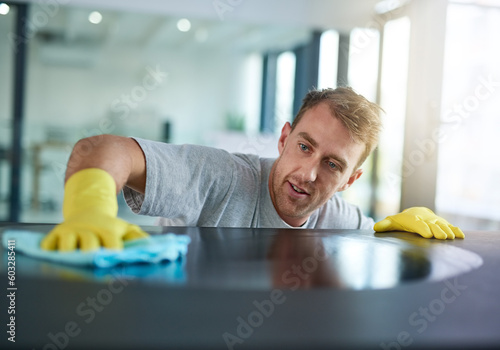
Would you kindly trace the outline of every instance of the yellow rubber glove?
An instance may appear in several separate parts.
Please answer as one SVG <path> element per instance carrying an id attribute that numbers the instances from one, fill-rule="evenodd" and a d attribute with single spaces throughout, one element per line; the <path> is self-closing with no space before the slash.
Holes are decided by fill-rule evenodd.
<path id="1" fill-rule="evenodd" d="M 79 171 L 71 176 L 66 183 L 63 205 L 63 213 L 64 221 L 53 229 L 41 242 L 41 248 L 47 250 L 72 251 L 78 248 L 85 251 L 95 250 L 101 247 L 116 249 L 122 249 L 124 240 L 143 238 L 150 236 L 137 226 L 117 218 L 118 207 L 116 195 L 116 185 L 112 176 L 102 169 L 91 168 Z"/>
<path id="2" fill-rule="evenodd" d="M 452 225 L 444 219 L 436 215 L 434 212 L 427 208 L 423 207 L 413 207 L 407 209 L 396 215 L 390 216 L 375 224 L 374 229 L 376 232 L 399 231 L 413 232 L 418 234 L 425 238 L 450 239 L 461 238 L 465 238 L 465 236 L 461 229 Z"/>

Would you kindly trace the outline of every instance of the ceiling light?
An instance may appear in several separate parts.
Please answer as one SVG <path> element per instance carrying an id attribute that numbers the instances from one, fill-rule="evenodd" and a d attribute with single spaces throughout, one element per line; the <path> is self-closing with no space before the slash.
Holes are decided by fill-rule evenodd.
<path id="1" fill-rule="evenodd" d="M 187 19 L 183 18 L 185 19 L 180 19 L 177 23 L 177 27 L 179 31 L 184 32 L 188 32 L 191 28 L 191 22 Z"/>
<path id="2" fill-rule="evenodd" d="M 101 13 L 97 11 L 93 11 L 89 16 L 88 19 L 90 23 L 95 24 L 99 24 L 102 20 L 103 17 L 102 17 Z"/>
<path id="3" fill-rule="evenodd" d="M 0 3 L 0 15 L 7 15 L 9 13 L 10 9 L 9 5 L 8 5 L 4 3 Z"/>

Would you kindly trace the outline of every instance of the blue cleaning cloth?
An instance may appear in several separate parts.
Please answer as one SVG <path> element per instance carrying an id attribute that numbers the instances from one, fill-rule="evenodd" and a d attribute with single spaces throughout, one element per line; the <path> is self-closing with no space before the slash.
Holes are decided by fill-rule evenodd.
<path id="1" fill-rule="evenodd" d="M 181 235 L 176 235 L 171 233 L 155 236 L 151 236 L 150 238 L 125 241 L 123 250 L 117 250 L 102 248 L 96 251 L 89 252 L 85 252 L 78 250 L 71 252 L 48 251 L 40 248 L 40 243 L 45 235 L 44 233 L 22 230 L 8 230 L 3 233 L 2 241 L 5 248 L 7 248 L 9 239 L 15 241 L 15 251 L 32 257 L 60 263 L 83 266 L 90 266 L 104 268 L 112 267 L 120 264 L 141 263 L 157 263 L 165 260 L 174 261 L 181 257 L 186 255 L 190 237 Z"/>

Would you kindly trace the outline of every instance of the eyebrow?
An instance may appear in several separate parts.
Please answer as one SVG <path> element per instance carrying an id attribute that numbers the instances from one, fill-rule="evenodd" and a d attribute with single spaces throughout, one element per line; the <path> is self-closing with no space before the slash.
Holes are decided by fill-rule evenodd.
<path id="1" fill-rule="evenodd" d="M 328 154 L 327 157 L 335 160 L 340 164 L 342 171 L 343 171 L 348 168 L 348 163 L 345 159 L 334 154 Z M 299 132 L 297 136 L 304 139 L 308 142 L 314 147 L 318 147 L 318 144 L 308 133 L 304 132 Z"/>

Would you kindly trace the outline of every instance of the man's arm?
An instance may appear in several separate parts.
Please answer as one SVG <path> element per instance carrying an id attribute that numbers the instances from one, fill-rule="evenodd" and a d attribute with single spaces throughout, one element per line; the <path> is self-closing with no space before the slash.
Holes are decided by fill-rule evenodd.
<path id="1" fill-rule="evenodd" d="M 126 185 L 144 194 L 146 179 L 146 170 L 145 157 L 140 147 L 133 139 L 109 135 L 101 135 L 80 140 L 75 146 L 69 159 L 66 173 L 63 212 L 64 221 L 58 225 L 41 241 L 41 248 L 48 250 L 73 251 L 78 248 L 82 250 L 95 250 L 102 246 L 107 248 L 118 249 L 123 248 L 123 241 L 131 239 L 145 238 L 149 235 L 139 227 L 129 223 L 117 217 L 118 210 L 117 193 Z"/>
<path id="2" fill-rule="evenodd" d="M 110 135 L 99 135 L 79 140 L 74 147 L 68 162 L 65 179 L 65 183 L 73 174 L 81 170 L 89 168 L 98 168 L 104 170 L 112 176 L 116 183 L 116 193 L 120 192 L 125 185 L 141 193 L 144 193 L 146 180 L 146 165 L 144 153 L 135 140 L 125 137 Z"/>

